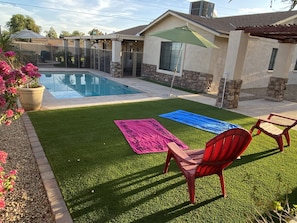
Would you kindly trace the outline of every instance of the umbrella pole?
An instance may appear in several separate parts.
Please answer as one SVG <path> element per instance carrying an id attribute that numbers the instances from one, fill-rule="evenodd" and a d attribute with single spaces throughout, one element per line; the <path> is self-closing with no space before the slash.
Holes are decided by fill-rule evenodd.
<path id="1" fill-rule="evenodd" d="M 220 107 L 221 109 L 223 106 L 225 94 L 225 91 L 227 79 L 228 77 L 228 73 L 225 73 L 224 76 L 225 76 L 224 81 L 223 91 L 222 95 L 222 99 Z"/>
<path id="2" fill-rule="evenodd" d="M 171 95 L 172 90 L 175 77 L 177 70 L 178 65 L 181 57 L 181 54 L 184 43 L 182 43 L 180 47 L 178 57 L 174 71 L 174 73 L 172 78 L 169 94 L 169 98 Z"/>
<path id="3" fill-rule="evenodd" d="M 171 95 L 172 90 L 175 77 L 176 72 L 176 68 L 175 68 L 173 76 L 171 83 L 169 94 L 169 98 Z"/>

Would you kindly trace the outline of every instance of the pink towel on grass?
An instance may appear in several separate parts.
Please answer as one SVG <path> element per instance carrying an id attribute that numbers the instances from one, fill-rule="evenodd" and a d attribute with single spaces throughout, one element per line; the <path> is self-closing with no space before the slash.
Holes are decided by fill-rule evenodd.
<path id="1" fill-rule="evenodd" d="M 187 149 L 189 147 L 176 137 L 165 128 L 156 120 L 152 118 L 147 119 L 122 120 L 114 120 L 115 123 L 119 128 L 132 148 L 135 153 L 140 154 L 160 152 L 164 152 L 168 150 L 167 143 L 170 142 L 174 142 L 178 145 L 183 149 Z"/>

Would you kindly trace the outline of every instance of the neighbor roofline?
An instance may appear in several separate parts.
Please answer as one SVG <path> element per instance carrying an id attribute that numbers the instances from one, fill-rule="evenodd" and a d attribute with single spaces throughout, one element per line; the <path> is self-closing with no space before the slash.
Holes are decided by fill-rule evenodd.
<path id="1" fill-rule="evenodd" d="M 103 40 L 108 39 L 121 41 L 124 40 L 136 40 L 143 41 L 144 39 L 144 37 L 142 36 L 134 35 L 116 34 L 110 34 L 106 35 L 95 35 L 89 36 L 71 37 L 64 37 L 64 39 L 69 40 Z"/>

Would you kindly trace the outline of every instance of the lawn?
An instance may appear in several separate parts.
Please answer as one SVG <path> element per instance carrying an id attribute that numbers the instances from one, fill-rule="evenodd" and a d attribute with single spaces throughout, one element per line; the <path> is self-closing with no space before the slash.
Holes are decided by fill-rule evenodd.
<path id="1" fill-rule="evenodd" d="M 240 158 L 224 171 L 226 188 L 228 197 L 222 198 L 218 175 L 214 175 L 202 178 L 196 179 L 196 198 L 198 202 L 194 205 L 190 204 L 188 195 L 186 181 L 173 161 L 167 174 L 162 173 L 167 153 L 136 155 L 112 120 L 126 119 L 155 118 L 169 131 L 192 148 L 203 148 L 205 143 L 215 135 L 211 133 L 159 117 L 158 115 L 180 109 L 215 118 L 236 124 L 248 129 L 255 123 L 256 119 L 222 109 L 182 99 L 169 99 L 167 100 L 67 109 L 30 112 L 29 116 L 34 126 L 47 157 L 53 170 L 71 215 L 75 222 L 216 222 L 248 222 L 248 218 L 256 214 L 258 209 L 262 214 L 273 201 L 283 199 L 287 193 L 291 203 L 297 204 L 297 183 L 296 179 L 297 153 L 297 131 L 291 130 L 291 147 L 286 147 L 284 152 L 280 153 L 274 140 L 263 134 L 254 137 L 250 145 Z"/>

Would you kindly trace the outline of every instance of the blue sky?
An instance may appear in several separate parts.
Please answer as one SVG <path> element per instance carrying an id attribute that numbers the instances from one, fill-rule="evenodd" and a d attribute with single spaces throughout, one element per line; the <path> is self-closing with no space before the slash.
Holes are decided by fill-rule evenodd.
<path id="1" fill-rule="evenodd" d="M 71 33 L 76 29 L 86 34 L 95 27 L 104 33 L 110 33 L 140 25 L 144 25 L 149 23 L 169 9 L 181 12 L 188 13 L 191 0 L 10 0 L 0 1 L 0 10 L 1 12 L 0 23 L 2 30 L 6 29 L 5 25 L 14 14 L 18 14 L 27 15 L 33 18 L 37 25 L 42 27 L 41 35 L 45 35 L 44 31 L 49 30 L 50 27 L 53 27 L 59 36 L 61 31 L 67 31 Z M 250 0 L 246 1 L 240 0 L 233 0 L 230 2 L 227 0 L 213 0 L 209 2 L 215 3 L 215 11 L 217 16 L 221 17 L 237 15 L 259 13 L 288 10 L 289 4 L 281 2 L 283 0 L 273 0 L 272 8 L 270 5 L 270 0 Z"/>

